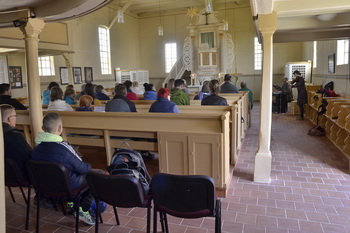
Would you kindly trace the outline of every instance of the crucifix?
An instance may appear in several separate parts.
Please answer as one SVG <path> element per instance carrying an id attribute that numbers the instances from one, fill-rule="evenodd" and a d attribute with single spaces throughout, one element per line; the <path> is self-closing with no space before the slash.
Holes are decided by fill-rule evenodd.
<path id="1" fill-rule="evenodd" d="M 205 15 L 206 19 L 206 24 L 204 25 L 208 25 L 208 15 L 212 14 L 210 13 L 206 12 L 201 15 Z"/>

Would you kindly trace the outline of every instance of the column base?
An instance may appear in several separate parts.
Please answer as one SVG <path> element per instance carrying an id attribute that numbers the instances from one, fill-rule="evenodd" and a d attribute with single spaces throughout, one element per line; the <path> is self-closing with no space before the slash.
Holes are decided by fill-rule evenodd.
<path id="1" fill-rule="evenodd" d="M 263 153 L 259 152 L 256 154 L 255 161 L 254 178 L 254 182 L 261 183 L 270 183 L 271 181 L 270 174 L 271 176 L 271 171 L 272 157 L 270 152 L 266 153 Z"/>

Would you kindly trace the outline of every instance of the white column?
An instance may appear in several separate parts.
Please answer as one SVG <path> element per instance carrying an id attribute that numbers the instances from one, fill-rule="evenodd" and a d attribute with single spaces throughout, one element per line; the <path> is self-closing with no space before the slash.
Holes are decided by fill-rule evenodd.
<path id="1" fill-rule="evenodd" d="M 39 36 L 41 32 L 45 25 L 44 21 L 38 18 L 29 18 L 26 24 L 20 28 L 23 33 L 25 37 L 24 39 L 25 43 L 26 53 L 27 82 L 28 87 L 29 107 L 32 131 L 32 134 L 35 138 L 41 130 L 43 117 L 41 95 L 39 71 L 38 70 L 38 48 Z"/>
<path id="2" fill-rule="evenodd" d="M 261 97 L 260 123 L 259 134 L 259 141 L 258 150 L 256 154 L 255 160 L 254 181 L 262 183 L 270 183 L 271 166 L 272 158 L 270 149 L 271 133 L 272 111 L 272 91 L 273 69 L 273 35 L 276 29 L 276 12 L 272 12 L 274 13 L 263 15 L 259 15 L 258 24 L 259 22 L 259 31 L 261 32 L 263 41 L 262 45 L 263 51 L 263 57 Z"/>

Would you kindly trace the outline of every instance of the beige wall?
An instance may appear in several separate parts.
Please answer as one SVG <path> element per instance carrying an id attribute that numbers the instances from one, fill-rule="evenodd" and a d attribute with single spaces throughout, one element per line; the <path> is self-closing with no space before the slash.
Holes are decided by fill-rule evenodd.
<path id="1" fill-rule="evenodd" d="M 313 69 L 313 74 L 312 83 L 319 84 L 323 86 L 329 82 L 334 80 L 334 89 L 336 93 L 350 95 L 349 69 L 349 65 L 336 65 L 335 69 L 335 73 L 328 73 L 328 55 L 333 53 L 337 53 L 337 40 L 333 40 L 329 41 L 317 41 L 317 67 Z M 304 60 L 313 60 L 313 42 L 305 42 L 303 45 L 303 52 Z"/>

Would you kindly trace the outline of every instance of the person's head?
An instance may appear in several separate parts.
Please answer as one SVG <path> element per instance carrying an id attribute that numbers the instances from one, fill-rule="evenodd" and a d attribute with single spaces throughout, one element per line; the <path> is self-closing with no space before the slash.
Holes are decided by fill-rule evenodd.
<path id="1" fill-rule="evenodd" d="M 95 98 L 94 85 L 91 83 L 87 83 L 86 85 L 85 83 L 84 94 L 86 95 L 90 95 L 93 99 Z"/>
<path id="2" fill-rule="evenodd" d="M 70 84 L 66 86 L 66 89 L 74 89 L 74 86 L 71 84 Z"/>
<path id="3" fill-rule="evenodd" d="M 102 92 L 104 88 L 102 85 L 97 85 L 95 88 L 95 92 L 98 93 L 102 93 Z"/>
<path id="4" fill-rule="evenodd" d="M 176 79 L 173 78 L 169 79 L 169 80 L 166 85 L 166 88 L 170 89 L 170 90 L 174 88 L 174 84 L 175 80 Z"/>
<path id="5" fill-rule="evenodd" d="M 126 80 L 124 83 L 124 84 L 126 87 L 128 91 L 131 87 L 132 85 L 132 83 L 130 80 Z"/>
<path id="6" fill-rule="evenodd" d="M 226 74 L 225 73 L 224 80 L 225 81 L 226 81 L 230 82 L 232 77 L 230 76 L 232 75 Z"/>
<path id="7" fill-rule="evenodd" d="M 51 88 L 50 93 L 50 99 L 51 101 L 62 100 L 63 96 L 63 92 L 61 88 L 59 86 L 55 86 Z"/>
<path id="8" fill-rule="evenodd" d="M 297 77 L 302 75 L 301 74 L 298 70 L 297 71 L 296 69 L 293 73 L 293 75 Z"/>
<path id="9" fill-rule="evenodd" d="M 52 90 L 50 89 L 56 86 L 59 86 L 59 84 L 55 82 L 50 82 L 47 88 L 47 90 Z"/>
<path id="10" fill-rule="evenodd" d="M 132 82 L 132 86 L 134 87 L 138 87 L 139 83 L 137 81 L 133 81 L 135 82 Z"/>
<path id="11" fill-rule="evenodd" d="M 282 78 L 283 83 L 289 82 L 288 81 L 288 77 L 283 77 L 285 78 Z"/>
<path id="12" fill-rule="evenodd" d="M 247 87 L 247 84 L 246 83 L 242 81 L 240 84 L 240 87 L 243 88 Z"/>
<path id="13" fill-rule="evenodd" d="M 184 89 L 185 87 L 185 83 L 183 79 L 176 79 L 174 83 L 174 88 L 180 89 Z"/>
<path id="14" fill-rule="evenodd" d="M 5 83 L 1 83 L 3 84 L 0 84 L 0 95 L 7 95 L 11 96 L 11 88 L 10 84 Z"/>
<path id="15" fill-rule="evenodd" d="M 63 130 L 61 117 L 56 113 L 48 113 L 44 116 L 43 120 L 43 124 L 42 128 L 44 132 L 50 133 L 52 134 L 61 135 L 62 131 Z"/>
<path id="16" fill-rule="evenodd" d="M 209 83 L 209 87 L 211 95 L 212 94 L 218 94 L 220 92 L 220 88 L 219 81 L 214 79 L 215 80 L 211 80 Z"/>
<path id="17" fill-rule="evenodd" d="M 93 98 L 91 96 L 87 95 L 82 95 L 79 100 L 79 107 L 90 107 L 93 101 Z"/>
<path id="18" fill-rule="evenodd" d="M 149 83 L 145 83 L 143 84 L 145 91 L 150 91 L 155 90 L 153 88 L 153 84 Z"/>
<path id="19" fill-rule="evenodd" d="M 62 98 L 67 98 L 65 97 L 69 96 L 73 98 L 74 98 L 75 94 L 75 93 L 74 89 L 69 88 L 67 89 L 66 89 L 64 93 L 64 97 Z"/>
<path id="20" fill-rule="evenodd" d="M 2 122 L 5 123 L 9 124 L 10 126 L 15 127 L 16 125 L 17 116 L 14 107 L 8 104 L 4 104 L 0 105 L 1 110 Z"/>
<path id="21" fill-rule="evenodd" d="M 114 90 L 115 94 L 115 95 L 119 95 L 126 96 L 127 92 L 126 86 L 123 84 L 120 84 L 116 85 Z"/>
<path id="22" fill-rule="evenodd" d="M 209 81 L 204 81 L 201 89 L 201 92 L 205 93 L 209 93 L 210 92 L 209 87 Z"/>
<path id="23" fill-rule="evenodd" d="M 81 87 L 81 92 L 84 92 L 86 84 L 82 84 Z"/>
<path id="24" fill-rule="evenodd" d="M 160 88 L 157 93 L 157 97 L 159 98 L 163 98 L 170 99 L 170 90 L 167 88 Z"/>

